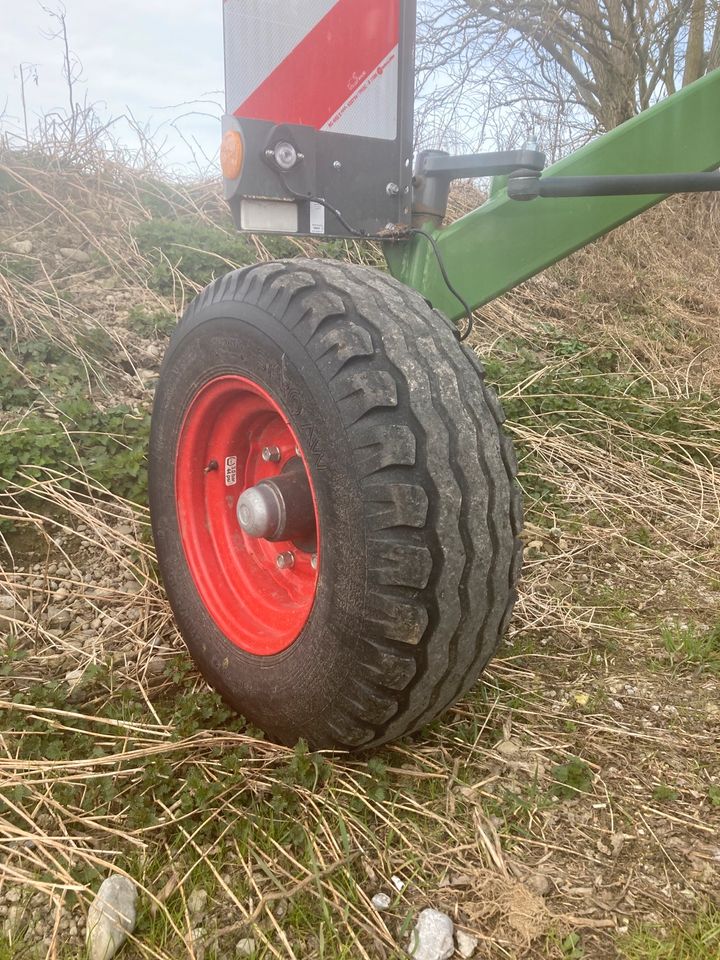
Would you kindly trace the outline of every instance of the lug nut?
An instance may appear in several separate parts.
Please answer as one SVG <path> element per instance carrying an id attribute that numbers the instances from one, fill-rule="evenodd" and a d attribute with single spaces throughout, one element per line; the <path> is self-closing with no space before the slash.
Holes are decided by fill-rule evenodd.
<path id="1" fill-rule="evenodd" d="M 276 446 L 268 446 L 263 448 L 262 453 L 262 461 L 275 463 L 280 461 L 281 457 L 280 449 Z"/>
<path id="2" fill-rule="evenodd" d="M 295 557 L 294 553 L 287 551 L 278 555 L 276 562 L 278 568 L 282 570 L 292 568 L 295 563 Z"/>
<path id="3" fill-rule="evenodd" d="M 313 570 L 316 570 L 318 566 L 318 557 L 316 553 L 315 553 L 311 555 L 311 566 Z"/>

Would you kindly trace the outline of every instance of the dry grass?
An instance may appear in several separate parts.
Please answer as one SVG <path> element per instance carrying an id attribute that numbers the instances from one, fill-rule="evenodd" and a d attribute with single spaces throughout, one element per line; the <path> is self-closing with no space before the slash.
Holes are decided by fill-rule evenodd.
<path id="1" fill-rule="evenodd" d="M 444 908 L 479 939 L 478 957 L 634 957 L 622 936 L 640 923 L 660 927 L 695 917 L 717 899 L 720 859 L 719 675 L 710 640 L 692 654 L 690 637 L 710 637 L 720 621 L 719 454 L 720 293 L 717 286 L 718 206 L 706 200 L 673 201 L 486 308 L 474 345 L 501 386 L 519 451 L 529 507 L 527 561 L 521 601 L 506 645 L 483 683 L 430 730 L 369 760 L 315 757 L 273 746 L 226 713 L 189 668 L 157 578 L 145 509 L 92 472 L 82 456 L 84 424 L 66 412 L 61 388 L 17 362 L 17 344 L 49 340 L 68 359 L 84 400 L 103 411 L 121 399 L 138 418 L 149 404 L 164 338 L 132 327 L 133 310 L 178 312 L 198 283 L 167 256 L 172 288 L 160 293 L 148 281 L 157 263 L 136 241 L 137 225 L 167 214 L 231 234 L 215 184 L 174 185 L 96 153 L 79 165 L 5 152 L 0 159 L 0 249 L 8 252 L 0 279 L 3 354 L 34 395 L 29 407 L 0 411 L 0 449 L 40 417 L 65 434 L 77 455 L 52 464 L 27 460 L 6 480 L 0 497 L 0 594 L 10 597 L 0 629 L 5 656 L 0 685 L 0 895 L 19 884 L 26 911 L 6 937 L 8 956 L 18 956 L 33 939 L 44 940 L 38 957 L 80 957 L 69 923 L 80 918 L 101 874 L 126 871 L 141 887 L 141 918 L 128 958 L 230 957 L 239 937 L 253 936 L 259 958 L 400 958 L 414 917 L 424 905 Z M 187 898 L 199 886 L 211 895 L 203 922 L 192 916 Z M 378 890 L 394 896 L 390 910 L 379 913 L 369 902 Z M 375 261 L 377 252 L 350 245 L 334 253 Z M 274 253 L 257 238 L 251 256 L 268 259 Z M 87 252 L 79 263 L 58 250 Z M 41 916 L 40 934 L 25 932 Z"/>

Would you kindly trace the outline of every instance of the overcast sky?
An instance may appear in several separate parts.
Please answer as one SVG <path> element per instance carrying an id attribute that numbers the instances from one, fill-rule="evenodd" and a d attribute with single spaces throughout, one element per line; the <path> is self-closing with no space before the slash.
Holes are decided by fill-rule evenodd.
<path id="1" fill-rule="evenodd" d="M 223 108 L 222 0 L 122 0 L 118 2 L 91 0 L 64 0 L 71 49 L 83 66 L 83 81 L 77 85 L 78 100 L 86 96 L 106 116 L 118 116 L 129 108 L 137 119 L 155 128 L 162 125 L 172 144 L 171 163 L 188 164 L 191 154 L 168 123 L 175 120 L 187 139 L 197 138 L 205 152 L 213 155 L 220 138 L 219 118 Z M 58 10 L 58 0 L 0 0 L 0 113 L 6 113 L 1 125 L 22 128 L 19 70 L 20 63 L 37 65 L 37 86 L 31 80 L 26 88 L 31 123 L 37 116 L 67 105 L 67 93 L 62 71 L 62 45 L 59 39 L 47 39 L 58 27 L 42 7 Z M 205 111 L 212 117 L 198 116 Z"/>

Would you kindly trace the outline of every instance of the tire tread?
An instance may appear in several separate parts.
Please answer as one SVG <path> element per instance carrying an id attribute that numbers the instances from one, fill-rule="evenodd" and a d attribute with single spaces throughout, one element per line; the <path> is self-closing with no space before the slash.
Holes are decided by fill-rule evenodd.
<path id="1" fill-rule="evenodd" d="M 352 748 L 379 744 L 425 725 L 468 689 L 481 673 L 509 624 L 521 568 L 522 507 L 513 447 L 501 428 L 505 418 L 496 393 L 486 385 L 484 371 L 473 350 L 456 343 L 450 324 L 415 292 L 382 273 L 332 261 L 294 259 L 241 269 L 214 282 L 190 305 L 177 331 L 181 335 L 208 305 L 236 299 L 252 303 L 276 317 L 305 348 L 325 380 L 348 433 L 364 506 L 367 541 L 368 592 L 363 641 L 364 660 L 356 665 L 356 676 L 317 720 L 316 740 L 324 745 Z"/>

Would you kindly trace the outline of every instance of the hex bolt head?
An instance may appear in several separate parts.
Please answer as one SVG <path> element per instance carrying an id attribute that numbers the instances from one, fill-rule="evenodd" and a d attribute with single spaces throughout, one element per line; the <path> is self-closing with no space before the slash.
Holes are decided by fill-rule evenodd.
<path id="1" fill-rule="evenodd" d="M 333 167 L 336 171 L 340 171 L 342 168 L 342 162 L 338 160 L 337 160 L 333 162 Z"/>
<path id="2" fill-rule="evenodd" d="M 276 560 L 277 567 L 281 570 L 293 568 L 295 561 L 295 557 L 294 553 L 287 551 L 279 554 Z"/>
<path id="3" fill-rule="evenodd" d="M 388 196 L 393 197 L 398 196 L 400 192 L 400 188 L 397 183 L 392 182 L 387 184 L 386 188 L 386 192 Z"/>
<path id="4" fill-rule="evenodd" d="M 318 557 L 316 553 L 311 554 L 311 566 L 313 570 L 317 570 L 318 564 Z"/>
<path id="5" fill-rule="evenodd" d="M 263 448 L 262 453 L 262 461 L 275 463 L 280 461 L 281 457 L 280 449 L 276 446 L 268 446 Z"/>

